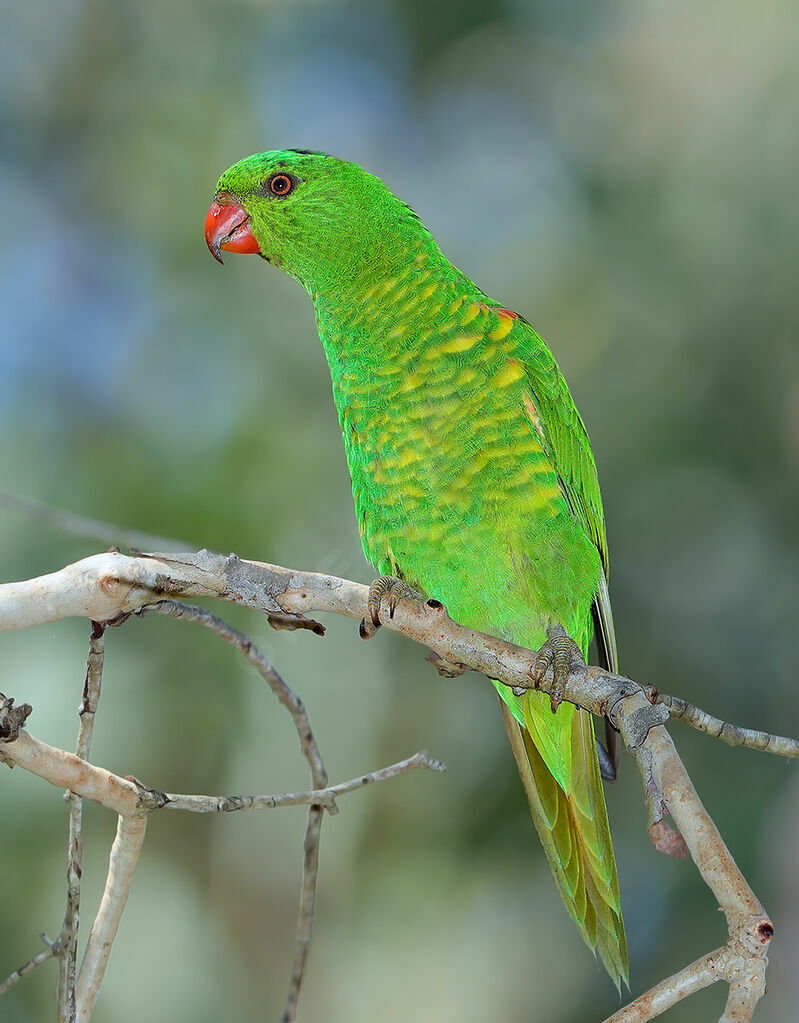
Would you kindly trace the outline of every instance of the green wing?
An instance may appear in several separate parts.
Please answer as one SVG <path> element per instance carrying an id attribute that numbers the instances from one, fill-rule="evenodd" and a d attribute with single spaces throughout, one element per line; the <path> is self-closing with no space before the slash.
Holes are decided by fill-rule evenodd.
<path id="1" fill-rule="evenodd" d="M 596 465 L 586 427 L 574 403 L 565 381 L 549 349 L 531 325 L 519 315 L 512 334 L 518 332 L 517 351 L 526 369 L 526 382 L 530 389 L 527 411 L 534 429 L 554 469 L 572 513 L 590 538 L 600 554 L 603 573 L 594 596 L 593 618 L 600 665 L 610 672 L 618 673 L 618 658 L 613 619 L 607 583 L 609 566 L 605 522 Z M 618 735 L 607 721 L 605 727 L 606 746 L 615 772 L 618 756 Z"/>
<path id="2" fill-rule="evenodd" d="M 586 428 L 550 351 L 528 322 L 519 317 L 517 328 L 522 338 L 516 350 L 525 367 L 531 402 L 527 407 L 532 423 L 557 475 L 572 512 L 598 550 L 607 577 L 608 557 L 604 516 L 596 466 Z"/>
<path id="3" fill-rule="evenodd" d="M 524 364 L 529 395 L 525 403 L 530 421 L 557 476 L 565 498 L 573 514 L 597 549 L 601 559 L 603 571 L 594 600 L 595 633 L 602 666 L 613 673 L 618 671 L 618 661 L 614 627 L 607 585 L 609 563 L 604 515 L 596 465 L 587 431 L 566 384 L 549 349 L 531 325 L 518 315 L 509 339 L 513 339 L 514 353 Z"/>
<path id="4" fill-rule="evenodd" d="M 541 694 L 528 694 L 521 707 L 503 706 L 503 717 L 534 820 L 562 899 L 589 946 L 595 949 L 617 986 L 628 978 L 627 952 L 615 861 L 595 746 L 593 724 L 590 713 L 574 707 L 553 716 Z M 594 600 L 594 617 L 600 656 L 609 670 L 616 671 L 616 648 L 606 579 L 608 559 L 604 518 L 596 467 L 587 432 L 551 352 L 527 321 L 517 316 L 506 342 L 508 354 L 524 365 L 524 403 L 531 425 L 559 481 L 570 510 L 598 551 L 603 566 Z M 552 744 L 571 743 L 571 768 L 567 785 L 560 784 L 543 753 Z"/>

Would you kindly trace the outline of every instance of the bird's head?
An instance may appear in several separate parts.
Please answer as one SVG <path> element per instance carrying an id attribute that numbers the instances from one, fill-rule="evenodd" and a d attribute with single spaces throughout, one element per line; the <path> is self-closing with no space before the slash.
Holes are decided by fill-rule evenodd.
<path id="1" fill-rule="evenodd" d="M 221 251 L 258 254 L 296 278 L 310 292 L 368 277 L 374 278 L 381 271 L 390 273 L 390 263 L 406 258 L 413 235 L 424 230 L 413 212 L 390 192 L 380 179 L 366 172 L 358 165 L 321 153 L 299 150 L 282 150 L 253 155 L 236 163 L 221 176 L 205 224 L 206 241 L 214 257 L 222 263 Z"/>

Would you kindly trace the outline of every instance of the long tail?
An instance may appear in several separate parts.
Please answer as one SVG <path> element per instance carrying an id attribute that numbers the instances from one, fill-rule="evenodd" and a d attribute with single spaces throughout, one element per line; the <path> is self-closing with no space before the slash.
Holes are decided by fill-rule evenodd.
<path id="1" fill-rule="evenodd" d="M 628 983 L 628 964 L 626 940 L 621 913 L 617 874 L 597 757 L 592 719 L 588 712 L 575 707 L 570 726 L 571 766 L 568 793 L 550 770 L 530 734 L 531 729 L 541 739 L 542 728 L 551 729 L 567 705 L 562 705 L 558 715 L 552 716 L 548 701 L 540 708 L 535 704 L 542 694 L 529 693 L 524 698 L 524 717 L 529 727 L 522 726 L 501 698 L 500 703 L 506 727 L 536 827 L 558 889 L 569 912 L 587 943 L 597 954 L 617 986 Z M 565 721 L 560 721 L 559 728 L 565 728 Z M 548 721 L 539 711 L 549 716 Z"/>

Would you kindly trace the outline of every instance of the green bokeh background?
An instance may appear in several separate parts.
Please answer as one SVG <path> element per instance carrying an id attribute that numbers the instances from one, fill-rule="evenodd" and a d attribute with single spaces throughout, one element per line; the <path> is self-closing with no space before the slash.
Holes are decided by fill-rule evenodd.
<path id="1" fill-rule="evenodd" d="M 373 169 L 418 210 L 453 260 L 495 297 L 523 312 L 552 344 L 591 431 L 605 496 L 612 566 L 611 584 L 623 670 L 741 724 L 799 734 L 796 641 L 799 612 L 799 351 L 797 347 L 799 8 L 788 0 L 564 3 L 547 0 L 171 3 L 32 0 L 5 5 L 0 50 L 0 181 L 4 198 L 0 283 L 0 486 L 71 511 L 227 552 L 366 580 L 327 373 L 306 295 L 262 261 L 231 257 L 223 271 L 206 253 L 201 227 L 218 173 L 248 152 L 291 145 L 332 151 Z M 353 622 L 330 621 L 328 638 L 270 632 L 259 616 L 232 609 L 229 617 L 252 634 L 306 700 L 333 780 L 342 780 L 427 747 L 450 767 L 444 776 L 415 773 L 341 800 L 341 815 L 325 822 L 315 939 L 300 1013 L 303 1021 L 592 1021 L 618 1007 L 617 995 L 562 910 L 529 820 L 490 684 L 477 676 L 440 680 L 414 645 L 387 634 L 360 644 Z M 155 816 L 94 1019 L 99 1023 L 277 1020 L 290 970 L 304 811 L 285 810 L 220 818 Z M 305 787 L 306 771 L 288 718 L 251 670 L 220 641 L 187 624 L 148 617 L 108 634 L 105 685 L 93 752 L 97 763 L 168 791 L 249 792 Z M 793 1023 L 799 1016 L 799 780 L 791 764 L 695 736 L 676 723 L 672 730 L 702 796 L 776 925 L 763 1023 Z M 691 864 L 664 859 L 649 847 L 637 774 L 630 761 L 608 795 L 630 944 L 634 993 L 723 942 L 723 921 Z M 40 930 L 56 933 L 63 912 L 66 810 L 58 792 L 20 771 L 0 775 L 0 975 L 37 951 Z M 56 746 L 73 744 L 88 625 L 69 621 L 0 639 L 1 690 L 35 705 L 30 730 Z M 101 548 L 0 505 L 0 579 L 34 576 Z M 0 1000 L 2 1023 L 54 1020 L 52 963 Z M 107 812 L 88 807 L 84 922 L 92 916 L 115 823 Z M 717 987 L 672 1011 L 674 1023 L 714 1019 L 725 994 Z"/>

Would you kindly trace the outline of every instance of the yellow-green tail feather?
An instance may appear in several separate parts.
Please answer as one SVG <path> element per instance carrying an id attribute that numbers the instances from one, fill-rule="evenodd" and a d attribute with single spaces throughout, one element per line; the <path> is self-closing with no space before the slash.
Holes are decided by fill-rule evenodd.
<path id="1" fill-rule="evenodd" d="M 576 764 L 578 756 L 585 769 L 571 772 L 570 792 L 566 793 L 550 771 L 527 730 L 518 722 L 504 702 L 500 700 L 504 720 L 535 824 L 557 886 L 567 909 L 587 943 L 597 954 L 617 986 L 628 982 L 628 964 L 626 940 L 621 913 L 617 874 L 600 774 L 595 751 L 594 731 L 590 713 L 576 708 L 571 723 L 572 762 Z M 529 694 L 525 702 L 534 700 L 537 694 Z"/>

